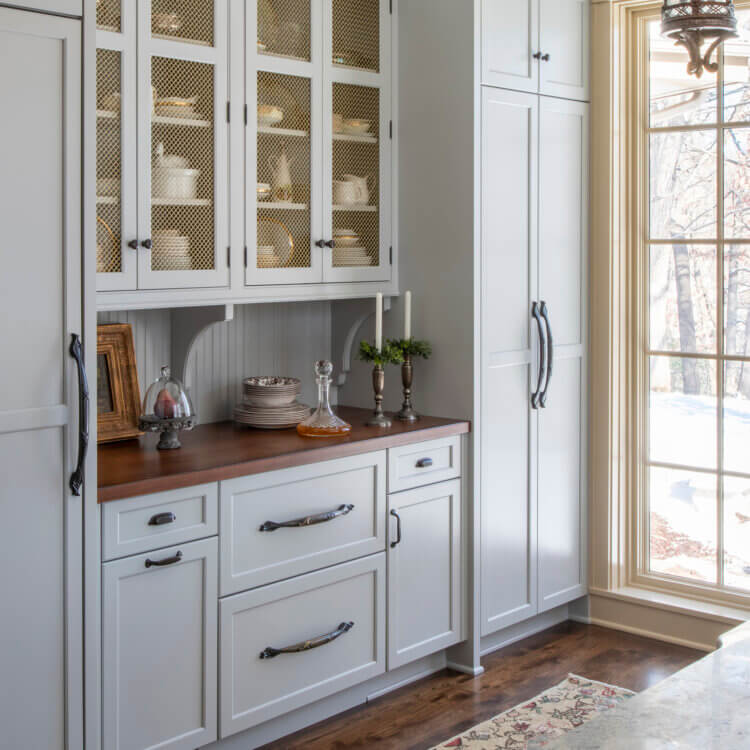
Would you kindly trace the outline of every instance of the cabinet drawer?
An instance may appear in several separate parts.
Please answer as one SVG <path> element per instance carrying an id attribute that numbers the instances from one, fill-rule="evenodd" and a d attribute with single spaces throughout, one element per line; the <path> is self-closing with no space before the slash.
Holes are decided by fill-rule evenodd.
<path id="1" fill-rule="evenodd" d="M 461 471 L 461 436 L 454 436 L 400 447 L 389 450 L 388 465 L 388 492 L 392 493 L 459 477 Z"/>
<path id="2" fill-rule="evenodd" d="M 110 502 L 102 505 L 102 557 L 105 561 L 215 535 L 218 530 L 218 484 L 213 483 Z"/>
<path id="3" fill-rule="evenodd" d="M 221 506 L 221 564 L 220 589 L 223 596 L 385 550 L 385 451 L 382 451 L 221 482 L 220 488 Z"/>
<path id="4" fill-rule="evenodd" d="M 225 737 L 325 697 L 383 673 L 385 668 L 385 552 L 224 599 L 220 603 L 220 734 Z M 275 649 L 292 648 L 304 643 L 303 651 L 276 654 Z"/>

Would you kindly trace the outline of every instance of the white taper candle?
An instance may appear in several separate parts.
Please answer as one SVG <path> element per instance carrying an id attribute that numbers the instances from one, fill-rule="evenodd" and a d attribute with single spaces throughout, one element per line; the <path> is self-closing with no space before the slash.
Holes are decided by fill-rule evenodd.
<path id="1" fill-rule="evenodd" d="M 412 300 L 412 291 L 406 291 L 404 301 L 404 337 L 407 341 L 411 339 L 411 322 Z"/>
<path id="2" fill-rule="evenodd" d="M 382 351 L 383 323 L 383 294 L 379 292 L 376 295 L 376 315 L 375 338 L 375 346 L 378 351 Z"/>

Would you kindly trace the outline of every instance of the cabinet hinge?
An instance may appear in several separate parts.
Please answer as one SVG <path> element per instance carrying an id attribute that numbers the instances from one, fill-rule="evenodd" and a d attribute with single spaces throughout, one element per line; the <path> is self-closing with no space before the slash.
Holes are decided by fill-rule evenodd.
<path id="1" fill-rule="evenodd" d="M 231 267 L 231 248 L 229 247 L 227 247 L 227 267 Z"/>
<path id="2" fill-rule="evenodd" d="M 392 16 L 393 12 L 393 0 L 389 0 L 389 12 Z"/>
<path id="3" fill-rule="evenodd" d="M 227 101 L 226 108 L 226 119 L 228 124 L 230 121 L 230 117 L 231 111 L 230 109 L 231 105 L 229 101 Z"/>
<path id="4" fill-rule="evenodd" d="M 244 123 L 246 127 L 248 123 L 248 106 L 246 103 L 244 106 Z"/>
<path id="5" fill-rule="evenodd" d="M 244 248 L 244 267 L 247 268 L 248 266 L 248 249 L 246 245 Z"/>
<path id="6" fill-rule="evenodd" d="M 393 137 L 393 123 L 391 119 L 389 122 L 389 138 L 392 139 Z"/>
<path id="7" fill-rule="evenodd" d="M 393 263 L 393 248 L 394 247 L 390 246 L 389 251 L 389 264 L 392 265 Z"/>

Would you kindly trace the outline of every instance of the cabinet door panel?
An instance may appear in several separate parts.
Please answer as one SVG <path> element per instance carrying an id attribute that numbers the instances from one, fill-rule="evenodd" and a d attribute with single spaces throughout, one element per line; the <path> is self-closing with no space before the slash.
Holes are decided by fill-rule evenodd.
<path id="1" fill-rule="evenodd" d="M 548 61 L 542 61 L 540 68 L 540 93 L 547 95 L 572 99 L 587 100 L 589 95 L 590 39 L 590 0 L 540 0 L 540 48 L 543 54 L 550 56 Z"/>
<path id="2" fill-rule="evenodd" d="M 390 670 L 460 641 L 461 573 L 461 496 L 459 479 L 389 496 L 388 597 L 388 666 Z"/>
<path id="3" fill-rule="evenodd" d="M 103 749 L 134 750 L 156 747 L 173 750 L 192 750 L 217 738 L 217 542 L 214 538 L 103 564 L 102 641 Z M 178 562 L 161 567 L 147 566 L 147 560 L 162 562 L 179 553 L 183 556 Z"/>
<path id="4" fill-rule="evenodd" d="M 584 573 L 584 546 L 582 516 L 585 505 L 582 480 L 582 413 L 583 381 L 582 357 L 574 355 L 568 358 L 557 357 L 548 395 L 547 407 L 539 411 L 538 569 L 539 573 L 539 611 L 545 611 L 584 595 L 586 591 Z"/>
<path id="5" fill-rule="evenodd" d="M 481 57 L 482 61 L 481 80 L 482 84 L 530 92 L 538 92 L 540 63 L 533 56 L 539 50 L 539 0 L 482 0 L 481 6 L 482 46 Z"/>

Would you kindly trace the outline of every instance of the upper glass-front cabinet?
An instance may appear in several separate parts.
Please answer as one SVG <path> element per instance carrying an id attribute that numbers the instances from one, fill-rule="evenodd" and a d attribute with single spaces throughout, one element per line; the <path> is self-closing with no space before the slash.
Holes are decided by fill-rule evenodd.
<path id="1" fill-rule="evenodd" d="M 390 276 L 390 71 L 386 43 L 390 34 L 389 0 L 246 0 L 246 98 L 249 110 L 256 109 L 255 122 L 248 123 L 247 162 L 246 283 L 252 285 L 389 280 Z"/>
<path id="2" fill-rule="evenodd" d="M 118 0 L 98 0 L 97 9 L 97 265 L 99 290 L 169 289 L 228 286 L 228 245 L 226 125 L 224 114 L 227 98 L 226 2 L 219 0 L 154 0 L 135 3 Z"/>

